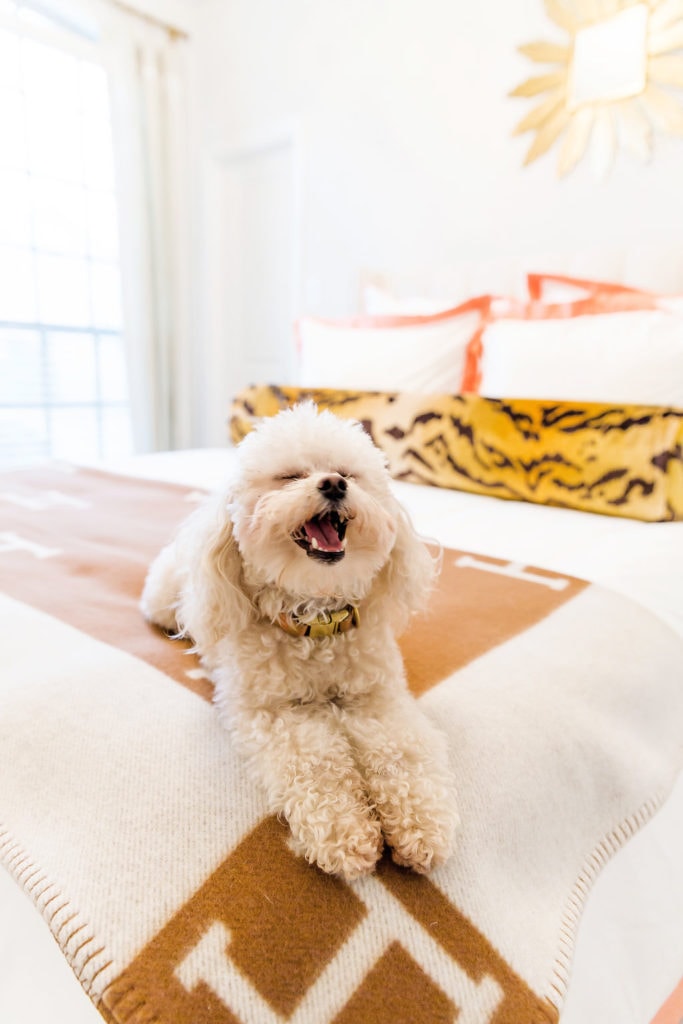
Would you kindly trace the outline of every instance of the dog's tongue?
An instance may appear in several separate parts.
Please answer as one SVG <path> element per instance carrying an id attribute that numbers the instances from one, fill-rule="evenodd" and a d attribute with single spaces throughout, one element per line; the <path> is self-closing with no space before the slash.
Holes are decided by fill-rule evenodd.
<path id="1" fill-rule="evenodd" d="M 343 546 L 336 531 L 329 518 L 322 516 L 317 518 L 309 520 L 304 523 L 304 529 L 310 540 L 315 539 L 320 550 L 330 552 L 336 552 L 342 550 Z"/>

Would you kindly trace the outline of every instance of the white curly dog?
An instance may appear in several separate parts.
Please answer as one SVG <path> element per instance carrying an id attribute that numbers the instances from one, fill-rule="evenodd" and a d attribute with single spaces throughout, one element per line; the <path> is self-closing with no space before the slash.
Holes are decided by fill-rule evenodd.
<path id="1" fill-rule="evenodd" d="M 391 492 L 386 461 L 360 425 L 318 410 L 309 402 L 265 420 L 237 447 L 238 471 L 227 493 L 202 505 L 151 565 L 140 604 L 146 617 L 166 630 L 191 637 L 215 685 L 215 702 L 265 787 L 271 810 L 287 818 L 295 850 L 327 872 L 350 879 L 373 870 L 386 840 L 397 863 L 424 872 L 442 863 L 452 851 L 457 823 L 455 791 L 444 738 L 408 692 L 401 654 L 395 638 L 426 599 L 434 577 L 434 561 Z"/>

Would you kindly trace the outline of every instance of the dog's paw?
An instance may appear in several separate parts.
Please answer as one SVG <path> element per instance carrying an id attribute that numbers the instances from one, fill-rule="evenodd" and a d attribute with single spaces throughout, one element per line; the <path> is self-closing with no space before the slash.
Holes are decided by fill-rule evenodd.
<path id="1" fill-rule="evenodd" d="M 373 819 L 364 822 L 364 830 L 350 836 L 342 843 L 332 849 L 318 850 L 317 862 L 322 869 L 350 881 L 373 872 L 383 851 L 384 841 L 379 822 Z"/>
<path id="2" fill-rule="evenodd" d="M 446 825 L 429 831 L 416 827 L 397 831 L 387 838 L 393 861 L 400 866 L 407 867 L 419 873 L 426 873 L 443 864 L 453 852 L 457 820 Z"/>
<path id="3" fill-rule="evenodd" d="M 366 787 L 381 824 L 382 831 L 396 863 L 422 873 L 426 873 L 444 863 L 453 851 L 458 821 L 455 784 L 447 765 L 429 757 L 427 749 L 419 758 L 415 758 L 416 743 L 403 750 L 394 745 L 386 744 L 385 748 L 371 751 L 364 756 L 362 766 Z"/>
<path id="4" fill-rule="evenodd" d="M 145 582 L 139 605 L 145 619 L 170 633 L 176 633 L 178 629 L 176 613 L 181 587 L 176 560 L 174 545 L 170 544 L 162 550 L 150 567 Z"/>
<path id="5" fill-rule="evenodd" d="M 424 874 L 443 864 L 453 854 L 459 821 L 453 793 L 440 787 L 431 792 L 417 785 L 414 792 L 402 790 L 400 796 L 392 801 L 388 800 L 378 807 L 386 842 L 391 848 L 392 857 L 395 863 Z"/>
<path id="6" fill-rule="evenodd" d="M 315 864 L 326 873 L 337 876 L 349 881 L 372 872 L 383 851 L 384 839 L 379 821 L 368 814 L 359 814 L 352 819 L 325 821 L 308 820 L 299 827 L 292 826 L 292 849 L 311 864 Z"/>
<path id="7" fill-rule="evenodd" d="M 146 600 L 140 600 L 140 609 L 145 619 L 149 622 L 159 627 L 168 634 L 173 635 L 177 635 L 179 629 L 176 616 L 175 609 L 171 607 L 156 606 Z"/>

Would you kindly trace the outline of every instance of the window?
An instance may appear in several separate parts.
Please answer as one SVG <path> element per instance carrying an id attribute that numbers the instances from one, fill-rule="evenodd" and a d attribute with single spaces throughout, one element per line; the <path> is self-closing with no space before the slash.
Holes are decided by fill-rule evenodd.
<path id="1" fill-rule="evenodd" d="M 7 466 L 47 458 L 89 460 L 126 455 L 132 450 L 131 415 L 123 336 L 118 217 L 107 72 L 98 60 L 97 46 L 66 31 L 53 37 L 16 17 L 0 21 L 0 464 Z"/>

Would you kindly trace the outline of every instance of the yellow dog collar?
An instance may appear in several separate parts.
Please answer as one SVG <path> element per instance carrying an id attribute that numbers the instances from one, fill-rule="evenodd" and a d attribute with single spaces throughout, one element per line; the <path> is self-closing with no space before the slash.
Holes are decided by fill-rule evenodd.
<path id="1" fill-rule="evenodd" d="M 337 611 L 320 613 L 313 621 L 309 622 L 302 621 L 293 615 L 282 613 L 278 618 L 277 623 L 288 634 L 295 637 L 308 637 L 316 639 L 345 633 L 360 624 L 359 610 L 356 606 L 349 605 Z"/>

